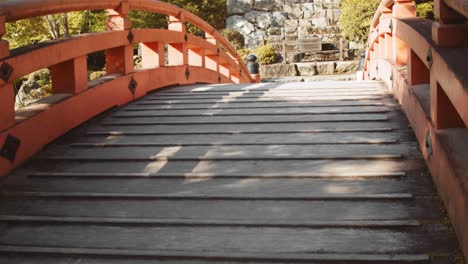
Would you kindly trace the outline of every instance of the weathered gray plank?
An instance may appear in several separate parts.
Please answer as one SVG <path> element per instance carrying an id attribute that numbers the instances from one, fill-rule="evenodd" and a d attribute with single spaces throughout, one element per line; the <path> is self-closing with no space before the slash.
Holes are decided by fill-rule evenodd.
<path id="1" fill-rule="evenodd" d="M 235 116 L 262 115 L 284 115 L 329 114 L 365 114 L 386 113 L 393 110 L 391 108 L 383 106 L 370 106 L 356 107 L 350 106 L 352 107 L 319 107 L 297 108 L 293 107 L 289 108 L 264 108 L 250 109 L 247 111 L 244 109 L 225 109 L 187 110 L 168 109 L 152 110 L 151 112 L 145 111 L 130 111 L 114 114 L 113 117 L 127 117 L 150 116 L 192 116 L 209 115 L 226 116 L 231 115 Z"/>
<path id="2" fill-rule="evenodd" d="M 44 159 L 58 157 L 67 158 L 112 159 L 127 159 L 132 160 L 166 158 L 216 158 L 237 159 L 241 158 L 250 159 L 258 159 L 279 158 L 290 159 L 294 158 L 299 159 L 313 159 L 340 158 L 359 159 L 359 157 L 398 156 L 403 155 L 408 157 L 416 154 L 419 147 L 415 144 L 403 144 L 381 145 L 359 144 L 350 144 L 348 145 L 343 145 L 334 148 L 326 145 L 298 146 L 284 145 L 278 145 L 258 146 L 254 145 L 238 146 L 205 146 L 161 147 L 145 147 L 141 146 L 135 147 L 94 148 L 70 148 L 67 146 L 61 146 L 50 148 L 42 152 L 37 158 Z"/>
<path id="3" fill-rule="evenodd" d="M 116 144 L 147 144 L 168 146 L 187 145 L 204 145 L 202 144 L 213 145 L 246 144 L 305 144 L 357 144 L 361 143 L 366 144 L 393 144 L 399 142 L 405 142 L 412 141 L 413 137 L 407 133 L 392 132 L 384 133 L 379 132 L 369 133 L 321 133 L 313 134 L 299 133 L 292 136 L 286 136 L 283 134 L 253 134 L 249 135 L 241 134 L 223 135 L 215 134 L 208 137 L 204 135 L 164 135 L 150 136 L 152 135 L 118 136 L 109 137 L 103 136 L 89 136 L 75 141 L 74 146 L 80 146 L 80 144 L 105 144 L 109 145 Z"/>
<path id="4" fill-rule="evenodd" d="M 404 230 L 390 230 L 386 229 L 376 230 L 359 229 L 327 228 L 316 229 L 310 228 L 267 228 L 245 227 L 213 227 L 209 228 L 199 227 L 141 227 L 110 225 L 106 226 L 67 224 L 30 224 L 16 223 L 9 224 L 9 228 L 0 234 L 0 241 L 5 245 L 55 247 L 64 247 L 143 250 L 185 251 L 200 251 L 222 252 L 226 251 L 242 253 L 267 252 L 298 253 L 309 252 L 332 253 L 336 252 L 352 254 L 415 253 L 431 252 L 440 254 L 452 252 L 457 246 L 448 233 L 447 227 L 441 225 L 427 226 L 423 228 Z"/>
<path id="5" fill-rule="evenodd" d="M 382 179 L 372 180 L 368 179 L 364 180 L 342 181 L 319 179 L 291 179 L 287 180 L 283 178 L 277 179 L 214 179 L 207 180 L 197 179 L 182 179 L 154 178 L 150 179 L 140 178 L 115 178 L 109 177 L 93 178 L 51 177 L 47 178 L 36 177 L 35 179 L 7 180 L 2 189 L 17 192 L 23 191 L 30 192 L 80 192 L 85 193 L 89 192 L 114 193 L 164 194 L 171 195 L 181 194 L 196 195 L 225 195 L 233 197 L 241 197 L 254 194 L 262 196 L 285 195 L 294 195 L 303 196 L 317 194 L 331 194 L 335 193 L 346 194 L 408 193 L 408 183 L 402 180 Z M 26 180 L 32 184 L 25 185 Z"/>
<path id="6" fill-rule="evenodd" d="M 234 264 L 247 263 L 251 264 L 270 263 L 286 264 L 297 263 L 319 264 L 320 263 L 346 264 L 353 263 L 373 263 L 377 262 L 381 264 L 406 263 L 412 263 L 416 264 L 429 263 L 434 257 L 422 254 L 323 254 L 309 253 L 295 254 L 269 253 L 258 254 L 223 252 L 218 253 L 208 252 L 172 252 L 136 250 L 113 250 L 97 249 L 75 248 L 68 248 L 1 246 L 0 250 L 5 256 L 0 256 L 0 260 L 6 259 L 6 263 L 27 264 L 53 264 L 57 263 L 64 264 L 141 264 L 145 263 L 157 264 L 161 263 L 170 264 L 204 264 L 208 263 L 225 264 Z M 446 257 L 447 261 L 438 263 L 450 263 L 448 257 Z M 40 260 L 36 257 L 40 254 Z"/>
<path id="7" fill-rule="evenodd" d="M 307 114 L 287 115 L 247 115 L 241 116 L 237 115 L 231 116 L 178 116 L 134 117 L 130 118 L 109 118 L 101 123 L 102 125 L 107 126 L 137 125 L 141 126 L 156 125 L 177 125 L 182 126 L 212 124 L 216 125 L 233 124 L 280 124 L 303 123 L 317 123 L 340 122 L 386 122 L 389 118 L 387 114 L 375 114 L 370 113 L 360 114 L 319 114 L 315 115 L 305 113 Z"/>
<path id="8" fill-rule="evenodd" d="M 122 111 L 128 111 L 143 109 L 151 110 L 166 109 L 223 109 L 260 109 L 264 108 L 268 109 L 291 108 L 304 108 L 319 107 L 323 108 L 332 107 L 352 107 L 375 106 L 395 106 L 396 102 L 392 99 L 385 99 L 387 100 L 375 101 L 376 100 L 368 101 L 364 100 L 358 101 L 316 101 L 312 104 L 300 102 L 263 102 L 239 103 L 233 102 L 219 103 L 211 104 L 213 103 L 190 104 L 161 104 L 157 103 L 146 105 L 141 105 L 139 101 L 137 101 L 121 108 Z"/>
<path id="9" fill-rule="evenodd" d="M 103 172 L 132 173 L 137 172 L 166 174 L 164 173 L 208 173 L 220 175 L 233 175 L 244 174 L 242 175 L 272 173 L 287 175 L 304 174 L 304 172 L 336 174 L 355 172 L 353 173 L 388 172 L 398 172 L 412 170 L 421 170 L 425 168 L 420 159 L 414 160 L 415 159 L 396 160 L 391 160 L 282 160 L 262 161 L 262 166 L 258 166 L 258 161 L 245 160 L 229 161 L 148 161 L 94 161 L 53 160 L 51 161 L 39 160 L 30 162 L 28 167 L 38 171 L 71 172 L 94 172 L 98 173 Z"/>
<path id="10" fill-rule="evenodd" d="M 135 200 L 123 199 L 71 198 L 38 197 L 30 196 L 28 197 L 1 197 L 0 215 L 16 215 L 41 216 L 131 218 L 174 219 L 237 220 L 256 220 L 285 221 L 289 220 L 314 221 L 372 221 L 403 220 L 440 221 L 439 203 L 432 198 L 422 198 L 398 200 L 371 200 L 349 201 L 345 200 L 311 201 L 305 201 L 231 200 L 199 200 L 195 199 L 167 200 Z"/>

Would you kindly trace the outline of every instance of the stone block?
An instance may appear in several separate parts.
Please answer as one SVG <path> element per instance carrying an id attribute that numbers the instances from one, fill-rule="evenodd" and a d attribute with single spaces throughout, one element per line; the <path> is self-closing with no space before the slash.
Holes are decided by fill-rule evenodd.
<path id="1" fill-rule="evenodd" d="M 261 65 L 260 70 L 260 75 L 264 78 L 280 77 L 293 76 L 297 76 L 297 72 L 294 64 L 274 64 L 270 65 Z"/>
<path id="2" fill-rule="evenodd" d="M 286 27 L 290 27 L 297 28 L 299 24 L 299 22 L 300 21 L 296 20 L 289 19 L 284 21 L 284 26 Z"/>
<path id="3" fill-rule="evenodd" d="M 254 0 L 227 0 L 227 10 L 228 16 L 237 15 L 242 15 L 252 10 L 252 8 Z"/>
<path id="4" fill-rule="evenodd" d="M 344 74 L 355 73 L 357 70 L 359 61 L 337 61 L 336 64 L 335 72 L 339 74 Z"/>
<path id="5" fill-rule="evenodd" d="M 336 62 L 318 62 L 316 63 L 317 73 L 320 75 L 331 75 L 335 73 Z"/>
<path id="6" fill-rule="evenodd" d="M 300 76 L 313 76 L 318 75 L 317 67 L 316 67 L 315 63 L 297 63 L 296 66 L 296 68 Z"/>

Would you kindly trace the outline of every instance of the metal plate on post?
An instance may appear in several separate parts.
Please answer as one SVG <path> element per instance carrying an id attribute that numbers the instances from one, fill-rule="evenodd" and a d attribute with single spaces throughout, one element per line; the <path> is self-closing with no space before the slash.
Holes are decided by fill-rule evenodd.
<path id="1" fill-rule="evenodd" d="M 13 73 L 13 68 L 8 63 L 4 62 L 3 63 L 0 67 L 0 80 L 1 78 L 4 82 L 8 82 L 10 78 L 12 73 Z"/>
<path id="2" fill-rule="evenodd" d="M 138 85 L 138 84 L 134 78 L 132 76 L 132 78 L 130 82 L 128 87 L 131 93 L 134 94 L 135 94 L 136 89 Z"/>
<path id="3" fill-rule="evenodd" d="M 8 135 L 5 141 L 1 150 L 0 151 L 0 156 L 8 160 L 12 163 L 15 161 L 16 155 L 17 152 L 21 144 L 21 141 L 17 138 L 11 135 Z"/>

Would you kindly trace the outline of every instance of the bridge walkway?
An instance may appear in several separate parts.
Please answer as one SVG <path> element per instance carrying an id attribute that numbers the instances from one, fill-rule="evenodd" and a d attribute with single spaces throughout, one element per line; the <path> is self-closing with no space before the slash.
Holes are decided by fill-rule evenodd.
<path id="1" fill-rule="evenodd" d="M 198 85 L 177 87 L 161 90 L 97 118 L 53 143 L 26 165 L 18 169 L 3 181 L 0 200 L 0 263 L 138 264 L 143 263 L 437 263 L 450 263 L 459 250 L 456 238 L 449 228 L 415 137 L 399 105 L 387 91 L 382 82 L 344 82 L 226 85 Z"/>

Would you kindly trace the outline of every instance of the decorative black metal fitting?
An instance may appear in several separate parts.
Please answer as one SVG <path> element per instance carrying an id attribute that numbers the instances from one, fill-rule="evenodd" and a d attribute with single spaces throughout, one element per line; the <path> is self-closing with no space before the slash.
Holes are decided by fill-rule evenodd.
<path id="1" fill-rule="evenodd" d="M 5 62 L 4 61 L 0 67 L 0 80 L 1 78 L 4 82 L 8 82 L 10 78 L 12 73 L 13 73 L 13 68 L 7 63 Z"/>
<path id="2" fill-rule="evenodd" d="M 220 53 L 220 49 L 218 47 L 217 49 L 217 55 L 221 54 Z"/>
<path id="3" fill-rule="evenodd" d="M 190 71 L 188 67 L 187 67 L 185 71 L 185 76 L 188 81 L 190 77 Z"/>
<path id="4" fill-rule="evenodd" d="M 377 27 L 376 30 L 377 34 L 381 33 L 380 32 L 379 27 Z"/>
<path id="5" fill-rule="evenodd" d="M 426 136 L 425 145 L 427 154 L 427 158 L 430 158 L 432 156 L 433 152 L 432 141 L 430 131 L 427 131 Z"/>
<path id="6" fill-rule="evenodd" d="M 390 77 L 390 81 L 393 81 L 394 78 L 393 73 L 394 72 L 391 72 Z"/>
<path id="7" fill-rule="evenodd" d="M 393 20 L 390 20 L 389 27 L 390 31 L 393 32 Z"/>
<path id="8" fill-rule="evenodd" d="M 15 161 L 16 155 L 19 148 L 21 144 L 21 141 L 17 138 L 9 134 L 6 138 L 6 139 L 2 148 L 0 151 L 0 156 L 8 160 L 12 163 Z"/>
<path id="9" fill-rule="evenodd" d="M 257 62 L 257 57 L 255 55 L 251 54 L 252 55 L 247 56 L 246 61 L 247 59 L 247 63 L 246 66 L 250 74 L 259 74 L 259 64 Z"/>
<path id="10" fill-rule="evenodd" d="M 188 36 L 186 33 L 184 36 L 184 40 L 187 44 L 188 40 Z"/>
<path id="11" fill-rule="evenodd" d="M 128 36 L 127 34 L 127 38 L 129 42 L 129 43 L 133 43 L 134 37 L 134 33 L 133 35 L 132 31 L 129 31 Z"/>
<path id="12" fill-rule="evenodd" d="M 375 68 L 377 72 L 379 69 L 378 65 L 377 64 Z"/>
<path id="13" fill-rule="evenodd" d="M 222 76 L 218 76 L 218 83 L 221 83 L 222 78 L 220 77 Z"/>
<path id="14" fill-rule="evenodd" d="M 433 59 L 432 50 L 433 49 L 429 48 L 428 53 L 426 59 L 429 65 L 429 69 L 431 69 L 433 63 Z"/>
<path id="15" fill-rule="evenodd" d="M 135 94 L 135 92 L 137 88 L 138 84 L 134 78 L 132 77 L 129 84 L 128 89 L 132 92 L 130 93 Z"/>

